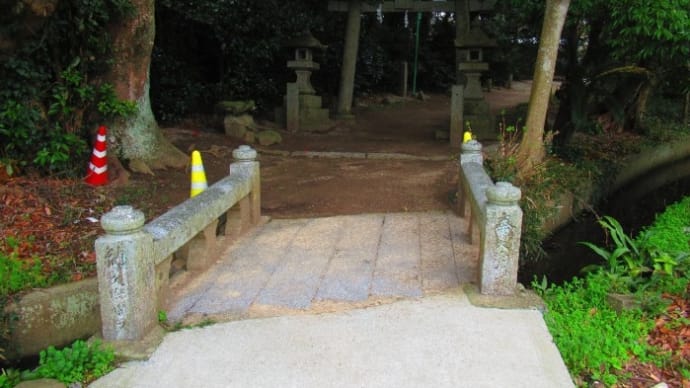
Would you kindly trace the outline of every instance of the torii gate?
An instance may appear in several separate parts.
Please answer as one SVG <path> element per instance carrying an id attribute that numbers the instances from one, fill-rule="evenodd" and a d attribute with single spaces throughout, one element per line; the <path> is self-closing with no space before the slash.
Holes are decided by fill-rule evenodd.
<path id="1" fill-rule="evenodd" d="M 469 32 L 470 24 L 470 12 L 479 11 L 487 11 L 492 9 L 496 0 L 458 0 L 436 1 L 398 0 L 382 1 L 380 7 L 367 4 L 359 0 L 340 1 L 330 0 L 328 6 L 329 11 L 348 12 L 339 93 L 336 110 L 336 116 L 342 118 L 351 117 L 355 73 L 361 21 L 360 13 L 389 12 L 454 12 L 456 16 L 456 39 Z"/>

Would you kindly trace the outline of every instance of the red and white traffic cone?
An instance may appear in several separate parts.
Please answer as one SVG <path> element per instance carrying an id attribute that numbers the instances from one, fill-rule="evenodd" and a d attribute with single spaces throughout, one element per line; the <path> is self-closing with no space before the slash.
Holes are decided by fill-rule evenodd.
<path id="1" fill-rule="evenodd" d="M 94 146 L 85 181 L 88 184 L 95 186 L 104 185 L 108 183 L 108 176 L 106 144 L 106 126 L 100 126 L 98 132 L 95 145 Z"/>

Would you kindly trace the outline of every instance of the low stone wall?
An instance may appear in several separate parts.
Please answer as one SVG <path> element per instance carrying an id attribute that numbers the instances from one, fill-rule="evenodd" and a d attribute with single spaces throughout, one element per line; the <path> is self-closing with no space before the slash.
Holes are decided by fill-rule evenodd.
<path id="1" fill-rule="evenodd" d="M 479 288 L 482 294 L 491 295 L 512 295 L 516 292 L 522 217 L 522 211 L 518 205 L 521 194 L 520 189 L 507 182 L 498 182 L 494 184 L 483 167 L 482 145 L 478 142 L 474 140 L 463 144 L 459 164 L 458 197 L 458 211 L 461 216 L 470 218 L 468 235 L 472 244 L 475 225 L 480 238 L 479 262 L 480 270 Z"/>
<path id="2" fill-rule="evenodd" d="M 129 206 L 119 206 L 103 216 L 101 223 L 107 234 L 98 238 L 95 244 L 103 338 L 107 341 L 141 341 L 157 325 L 157 312 L 164 307 L 168 291 L 170 270 L 173 257 L 184 260 L 187 270 L 198 271 L 206 269 L 213 260 L 215 253 L 217 228 L 222 235 L 235 235 L 258 223 L 260 219 L 260 173 L 255 150 L 247 146 L 242 146 L 232 152 L 236 161 L 230 165 L 230 174 L 201 193 L 177 206 L 145 226 L 143 213 Z M 218 228 L 218 218 L 225 214 L 228 219 L 222 228 Z"/>
<path id="3" fill-rule="evenodd" d="M 51 345 L 58 347 L 68 345 L 77 339 L 89 337 L 100 331 L 101 325 L 97 279 L 92 279 L 33 291 L 27 294 L 7 308 L 7 312 L 15 316 L 14 327 L 5 356 L 9 359 L 16 359 L 34 355 Z"/>

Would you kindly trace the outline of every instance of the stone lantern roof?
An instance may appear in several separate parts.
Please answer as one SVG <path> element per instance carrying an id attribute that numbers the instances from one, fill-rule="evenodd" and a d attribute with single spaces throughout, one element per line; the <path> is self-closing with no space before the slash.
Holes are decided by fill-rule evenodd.
<path id="1" fill-rule="evenodd" d="M 491 48 L 497 46 L 496 40 L 492 38 L 485 34 L 483 30 L 475 24 L 473 24 L 469 31 L 463 34 L 455 40 L 455 46 L 458 48 Z"/>
<path id="2" fill-rule="evenodd" d="M 309 30 L 307 30 L 302 33 L 296 37 L 290 40 L 285 43 L 285 47 L 290 48 L 303 48 L 323 50 L 327 49 L 328 46 L 323 44 L 313 36 Z"/>

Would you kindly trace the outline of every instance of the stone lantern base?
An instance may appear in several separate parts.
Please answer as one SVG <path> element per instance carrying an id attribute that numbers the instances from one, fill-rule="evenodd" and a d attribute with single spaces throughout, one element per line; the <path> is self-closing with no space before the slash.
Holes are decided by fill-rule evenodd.
<path id="1" fill-rule="evenodd" d="M 483 99 L 465 99 L 464 104 L 464 120 L 465 122 L 469 121 L 472 129 L 473 136 L 478 140 L 489 140 L 493 141 L 497 140 L 498 132 L 495 127 L 495 121 L 493 116 L 491 115 L 488 102 L 482 98 Z"/>
<path id="2" fill-rule="evenodd" d="M 283 98 L 283 106 L 275 109 L 275 116 L 276 122 L 281 124 L 289 130 L 295 130 L 311 132 L 319 131 L 331 124 L 329 117 L 329 110 L 322 107 L 322 96 L 307 94 L 298 94 L 295 96 L 290 96 L 289 93 Z M 297 108 L 298 123 L 296 125 L 288 120 L 288 110 L 295 104 Z"/>
<path id="3" fill-rule="evenodd" d="M 464 115 L 463 120 L 465 123 L 469 121 L 474 137 L 478 140 L 496 140 L 498 135 L 493 118 L 490 112 L 488 103 L 485 99 L 482 92 L 480 78 L 482 72 L 488 70 L 488 63 L 480 62 L 461 62 L 458 66 L 458 70 L 464 74 L 467 81 L 464 92 L 464 102 L 463 107 Z M 463 128 L 466 128 L 463 122 Z"/>

